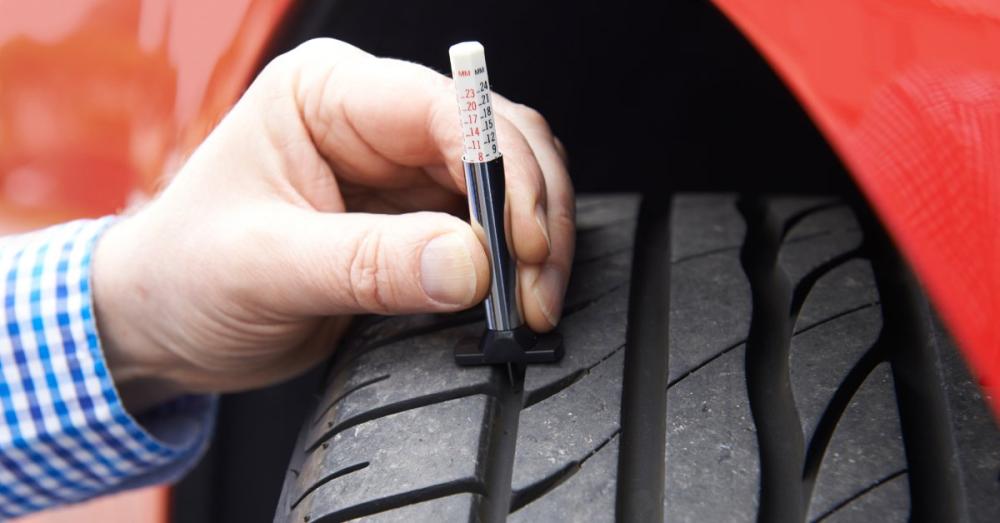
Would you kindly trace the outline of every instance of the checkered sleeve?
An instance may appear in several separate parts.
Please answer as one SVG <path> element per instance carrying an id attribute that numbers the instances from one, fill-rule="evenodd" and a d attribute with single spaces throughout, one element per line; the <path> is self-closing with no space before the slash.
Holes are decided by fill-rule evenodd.
<path id="1" fill-rule="evenodd" d="M 4 301 L 0 329 L 0 413 L 0 519 L 11 517 L 116 491 L 175 480 L 197 461 L 207 444 L 214 417 L 215 397 L 187 396 L 134 418 L 126 411 L 118 395 L 103 356 L 94 317 L 90 278 L 91 254 L 96 241 L 113 219 L 82 220 L 0 240 L 0 284 Z"/>

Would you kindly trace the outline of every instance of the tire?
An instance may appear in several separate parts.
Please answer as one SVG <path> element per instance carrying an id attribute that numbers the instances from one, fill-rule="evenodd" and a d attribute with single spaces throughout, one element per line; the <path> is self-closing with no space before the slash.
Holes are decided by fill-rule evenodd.
<path id="1" fill-rule="evenodd" d="M 1000 435 L 980 392 L 912 277 L 873 220 L 857 218 L 848 205 L 828 199 L 739 197 L 734 195 L 679 195 L 670 202 L 646 201 L 627 196 L 581 198 L 578 205 L 579 247 L 561 324 L 567 354 L 559 364 L 531 366 L 511 384 L 501 368 L 457 368 L 451 354 L 457 339 L 483 331 L 480 310 L 451 315 L 362 319 L 336 354 L 328 380 L 294 450 L 275 521 L 313 523 L 364 517 L 376 521 L 851 521 L 1000 521 Z"/>

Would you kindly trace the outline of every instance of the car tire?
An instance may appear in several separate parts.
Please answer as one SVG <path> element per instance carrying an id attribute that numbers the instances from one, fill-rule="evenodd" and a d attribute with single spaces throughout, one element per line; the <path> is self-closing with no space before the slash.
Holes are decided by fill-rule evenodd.
<path id="1" fill-rule="evenodd" d="M 480 308 L 458 314 L 361 318 L 333 357 L 330 373 L 295 447 L 274 521 L 312 523 L 362 518 L 377 521 L 904 521 L 1000 521 L 1000 434 L 979 389 L 907 267 L 868 212 L 833 198 L 681 193 L 667 201 L 623 195 L 581 197 L 578 203 L 578 247 L 560 331 L 565 341 L 565 356 L 559 363 L 533 365 L 511 382 L 503 368 L 455 366 L 452 350 L 459 339 L 483 332 Z"/>

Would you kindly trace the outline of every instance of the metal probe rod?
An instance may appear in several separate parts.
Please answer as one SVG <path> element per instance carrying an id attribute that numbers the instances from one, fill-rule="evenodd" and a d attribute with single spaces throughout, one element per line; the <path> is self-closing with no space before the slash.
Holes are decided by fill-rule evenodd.
<path id="1" fill-rule="evenodd" d="M 513 331 L 524 324 L 519 306 L 515 263 L 512 259 L 504 225 L 506 204 L 505 181 L 502 156 L 498 147 L 483 45 L 477 42 L 464 42 L 452 46 L 449 51 L 463 134 L 463 164 L 467 183 L 471 222 L 474 230 L 488 250 L 492 276 L 489 294 L 485 302 L 487 328 L 496 331 Z"/>
<path id="2" fill-rule="evenodd" d="M 467 183 L 471 226 L 487 250 L 492 274 L 489 294 L 485 302 L 487 328 L 480 339 L 462 339 L 455 346 L 455 360 L 458 365 L 506 364 L 510 384 L 520 388 L 526 364 L 558 361 L 564 354 L 562 339 L 558 333 L 536 334 L 525 325 L 519 305 L 516 266 L 505 229 L 506 203 L 504 165 L 498 143 L 483 46 L 477 42 L 463 42 L 449 48 L 463 138 L 463 165 Z"/>

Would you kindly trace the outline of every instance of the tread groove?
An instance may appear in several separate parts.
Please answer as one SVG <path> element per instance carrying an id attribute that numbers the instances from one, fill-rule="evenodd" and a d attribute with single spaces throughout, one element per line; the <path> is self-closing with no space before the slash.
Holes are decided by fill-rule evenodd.
<path id="1" fill-rule="evenodd" d="M 789 374 L 789 354 L 792 326 L 789 314 L 792 296 L 791 284 L 778 263 L 782 227 L 760 199 L 741 198 L 736 205 L 746 221 L 747 233 L 740 258 L 751 287 L 752 313 L 746 348 L 745 372 L 751 413 L 756 426 L 760 458 L 760 501 L 758 517 L 762 521 L 797 522 L 805 518 L 805 506 L 800 492 L 804 445 L 800 419 L 791 388 Z"/>
<path id="2" fill-rule="evenodd" d="M 668 365 L 670 282 L 670 214 L 672 206 L 671 201 L 647 197 L 642 200 L 637 227 L 630 288 L 623 375 L 618 470 L 615 508 L 617 520 L 627 522 L 662 521 L 664 510 L 666 415 L 666 387 L 668 376 Z"/>
<path id="3" fill-rule="evenodd" d="M 518 428 L 523 402 L 524 364 L 513 367 L 512 382 L 505 379 L 501 380 L 499 395 L 493 407 L 492 424 L 489 430 L 486 445 L 484 474 L 486 490 L 478 508 L 479 520 L 488 523 L 501 523 L 505 521 L 509 512 L 512 498 L 512 481 Z M 507 370 L 494 369 L 497 372 L 506 374 Z"/>
<path id="4" fill-rule="evenodd" d="M 314 443 L 305 448 L 305 452 L 312 452 L 323 443 L 342 431 L 363 423 L 394 414 L 434 404 L 479 394 L 490 395 L 496 395 L 494 388 L 488 385 L 479 384 L 422 396 L 380 406 L 342 421 L 330 428 L 318 437 Z"/>
<path id="5" fill-rule="evenodd" d="M 323 485 L 333 480 L 351 473 L 368 467 L 370 463 L 366 461 L 354 464 L 334 472 L 318 479 L 311 485 L 291 504 L 290 509 L 293 510 L 311 493 Z"/>
<path id="6" fill-rule="evenodd" d="M 318 424 L 326 414 L 329 411 L 335 406 L 350 395 L 364 388 L 390 378 L 391 374 L 386 374 L 363 382 L 345 392 L 332 401 L 315 416 L 312 422 L 312 427 Z"/>
<path id="7" fill-rule="evenodd" d="M 867 237 L 874 240 L 872 247 L 872 264 L 877 287 L 883 304 L 883 335 L 888 345 L 887 357 L 891 365 L 908 470 L 912 517 L 916 521 L 958 521 L 966 517 L 967 508 L 958 468 L 953 465 L 957 452 L 942 384 L 941 362 L 929 330 L 931 326 L 930 311 L 918 283 L 906 264 L 892 248 L 889 240 L 870 216 L 865 215 Z"/>
<path id="8" fill-rule="evenodd" d="M 358 504 L 317 518 L 310 518 L 308 523 L 334 523 L 362 517 L 393 509 L 462 493 L 483 494 L 485 489 L 480 482 L 470 479 L 439 484 L 429 487 L 406 492 L 377 499 Z"/>

